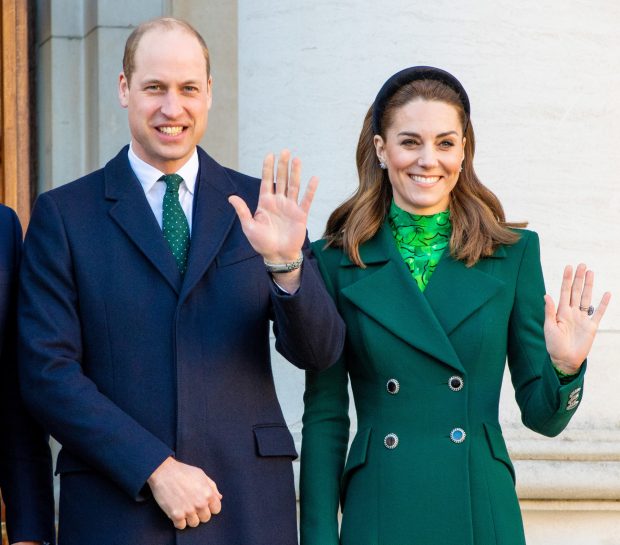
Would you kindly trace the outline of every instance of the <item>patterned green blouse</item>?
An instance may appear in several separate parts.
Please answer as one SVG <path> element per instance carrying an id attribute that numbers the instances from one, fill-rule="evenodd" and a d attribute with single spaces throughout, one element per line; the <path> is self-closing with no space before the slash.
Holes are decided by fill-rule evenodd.
<path id="1" fill-rule="evenodd" d="M 401 209 L 392 201 L 388 218 L 391 229 L 400 253 L 409 269 L 420 290 L 423 292 L 445 249 L 449 244 L 452 228 L 449 209 L 430 216 L 411 214 Z M 554 366 L 553 367 L 561 384 L 567 384 L 580 374 L 567 375 Z"/>
<path id="2" fill-rule="evenodd" d="M 410 271 L 420 290 L 423 292 L 444 251 L 449 244 L 452 227 L 450 220 L 450 211 L 448 210 L 429 216 L 412 214 L 401 209 L 392 201 L 388 217 L 389 223 L 399 251 Z"/>

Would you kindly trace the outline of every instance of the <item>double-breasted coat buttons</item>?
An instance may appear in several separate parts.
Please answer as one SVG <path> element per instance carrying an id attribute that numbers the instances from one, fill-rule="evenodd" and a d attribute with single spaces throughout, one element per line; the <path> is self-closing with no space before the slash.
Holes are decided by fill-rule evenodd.
<path id="1" fill-rule="evenodd" d="M 459 444 L 465 441 L 466 436 L 466 432 L 461 428 L 454 428 L 450 433 L 450 437 L 451 441 L 457 444 Z"/>
<path id="2" fill-rule="evenodd" d="M 384 441 L 384 446 L 388 449 L 394 449 L 398 446 L 399 440 L 398 436 L 394 433 L 390 433 L 385 436 Z M 395 395 L 399 392 L 400 388 L 400 384 L 398 380 L 394 378 L 389 378 L 386 384 L 386 389 L 389 394 Z"/>
<path id="3" fill-rule="evenodd" d="M 464 384 L 463 378 L 459 376 L 451 376 L 448 381 L 448 385 L 451 390 L 455 392 L 459 391 L 463 388 Z"/>
<path id="4" fill-rule="evenodd" d="M 386 386 L 387 392 L 393 395 L 397 394 L 400 390 L 400 386 L 399 381 L 393 378 L 391 378 L 387 381 Z"/>
<path id="5" fill-rule="evenodd" d="M 456 375 L 449 377 L 448 385 L 451 390 L 455 392 L 462 390 L 464 386 L 464 382 L 462 377 Z M 466 437 L 466 432 L 461 428 L 454 428 L 449 435 L 451 441 L 456 444 L 459 444 L 465 441 Z M 398 436 L 394 433 L 389 433 L 384 438 L 384 446 L 388 449 L 392 450 L 398 446 L 399 440 Z M 400 390 L 400 384 L 398 380 L 394 378 L 390 378 L 386 383 L 386 389 L 389 394 L 396 395 Z"/>
<path id="6" fill-rule="evenodd" d="M 399 440 L 397 435 L 393 433 L 390 433 L 384 437 L 384 444 L 387 449 L 395 449 L 398 445 Z"/>

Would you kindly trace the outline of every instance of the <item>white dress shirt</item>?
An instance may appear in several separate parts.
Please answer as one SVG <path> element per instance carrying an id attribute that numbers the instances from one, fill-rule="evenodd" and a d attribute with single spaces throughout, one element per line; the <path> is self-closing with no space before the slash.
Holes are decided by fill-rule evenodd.
<path id="1" fill-rule="evenodd" d="M 165 174 L 141 159 L 134 152 L 130 143 L 128 158 L 130 165 L 145 193 L 146 198 L 161 229 L 162 228 L 163 200 L 166 189 L 166 183 L 158 180 Z M 187 218 L 191 235 L 194 191 L 199 168 L 199 161 L 196 149 L 190 158 L 176 173 L 184 179 L 179 188 L 179 200 L 182 208 Z"/>
<path id="2" fill-rule="evenodd" d="M 158 180 L 165 174 L 139 158 L 133 150 L 130 143 L 128 155 L 130 165 L 141 185 L 150 206 L 161 229 L 162 228 L 163 200 L 166 188 L 165 182 Z M 179 188 L 179 197 L 180 203 L 188 220 L 189 227 L 191 235 L 194 190 L 199 168 L 198 152 L 195 150 L 190 158 L 176 173 L 184 179 Z M 286 295 L 292 294 L 281 287 L 272 277 L 274 284 Z"/>

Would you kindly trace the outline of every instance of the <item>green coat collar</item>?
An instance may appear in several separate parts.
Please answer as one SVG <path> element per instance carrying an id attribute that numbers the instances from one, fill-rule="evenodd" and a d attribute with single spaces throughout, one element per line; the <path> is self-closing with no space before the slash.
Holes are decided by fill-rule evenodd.
<path id="1" fill-rule="evenodd" d="M 360 254 L 367 268 L 357 270 L 357 279 L 342 289 L 342 294 L 361 310 L 405 342 L 462 372 L 464 368 L 448 336 L 454 329 L 488 301 L 500 290 L 504 282 L 482 270 L 478 264 L 469 268 L 445 252 L 424 293 L 418 289 L 399 253 L 387 222 L 373 238 L 360 246 Z M 339 266 L 346 268 L 355 266 L 344 253 Z M 493 257 L 502 259 L 507 254 L 501 246 Z"/>

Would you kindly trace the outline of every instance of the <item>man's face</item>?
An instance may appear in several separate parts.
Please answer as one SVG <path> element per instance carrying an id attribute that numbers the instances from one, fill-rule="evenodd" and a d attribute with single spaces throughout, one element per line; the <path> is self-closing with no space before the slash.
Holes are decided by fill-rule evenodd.
<path id="1" fill-rule="evenodd" d="M 190 158 L 206 129 L 209 109 L 211 105 L 211 78 L 207 79 L 205 58 L 201 47 L 196 38 L 182 28 L 166 29 L 155 28 L 142 35 L 135 53 L 134 70 L 129 83 L 122 72 L 119 78 L 119 99 L 122 106 L 128 109 L 128 118 L 134 151 L 138 157 L 165 173 L 174 173 Z"/>

